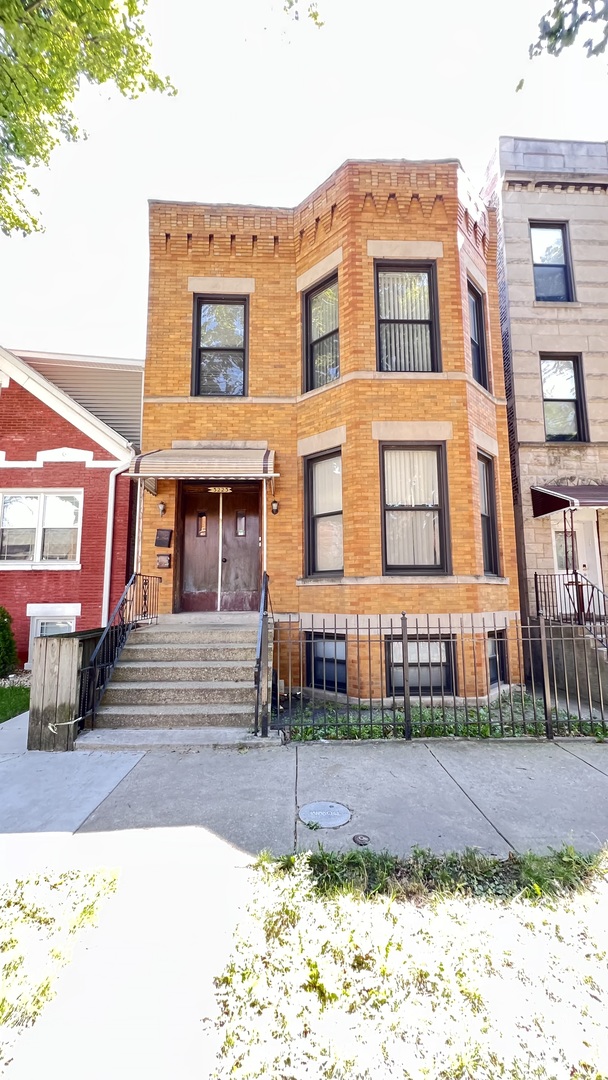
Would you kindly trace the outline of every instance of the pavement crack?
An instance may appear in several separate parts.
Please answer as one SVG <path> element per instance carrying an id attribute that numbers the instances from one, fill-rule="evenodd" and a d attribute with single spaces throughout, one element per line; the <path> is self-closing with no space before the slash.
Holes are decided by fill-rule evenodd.
<path id="1" fill-rule="evenodd" d="M 89 813 L 74 832 L 74 835 L 82 830 L 91 817 L 97 812 L 116 790 L 141 762 L 145 757 L 148 751 L 144 751 L 138 758 L 131 767 L 117 782 L 112 788 L 93 810 Z"/>
<path id="2" fill-rule="evenodd" d="M 557 746 L 572 757 L 598 772 L 599 773 L 604 776 L 608 776 L 607 772 L 588 761 L 586 759 L 574 754 L 570 749 L 559 742 L 553 744 Z"/>
<path id="3" fill-rule="evenodd" d="M 431 755 L 448 776 L 491 827 L 501 838 L 507 845 L 512 850 L 517 854 L 521 854 L 515 846 L 497 827 L 471 796 L 452 774 L 449 770 L 437 756 L 429 745 L 425 743 L 427 749 Z"/>

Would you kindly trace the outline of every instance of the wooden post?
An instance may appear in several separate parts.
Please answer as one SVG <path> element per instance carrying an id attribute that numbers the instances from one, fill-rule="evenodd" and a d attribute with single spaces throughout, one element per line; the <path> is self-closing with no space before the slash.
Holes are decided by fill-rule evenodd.
<path id="1" fill-rule="evenodd" d="M 61 636 L 36 638 L 34 643 L 28 736 L 28 750 L 57 751 L 72 750 L 74 744 L 78 702 L 78 674 L 80 642 L 76 636 L 67 635 Z"/>

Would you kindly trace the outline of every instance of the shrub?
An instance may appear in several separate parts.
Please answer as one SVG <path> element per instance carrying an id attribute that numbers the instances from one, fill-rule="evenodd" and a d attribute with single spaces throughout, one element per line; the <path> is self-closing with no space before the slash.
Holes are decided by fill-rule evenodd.
<path id="1" fill-rule="evenodd" d="M 15 640 L 12 628 L 12 619 L 9 613 L 4 607 L 0 607 L 0 678 L 4 678 L 13 672 L 17 665 L 17 652 Z"/>

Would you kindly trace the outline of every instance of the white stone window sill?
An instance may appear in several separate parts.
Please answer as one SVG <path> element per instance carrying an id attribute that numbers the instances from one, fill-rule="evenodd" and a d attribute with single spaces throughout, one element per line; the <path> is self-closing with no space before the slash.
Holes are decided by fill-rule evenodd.
<path id="1" fill-rule="evenodd" d="M 0 571 L 31 571 L 33 570 L 40 571 L 52 570 L 51 571 L 76 570 L 81 570 L 81 563 L 62 561 L 55 562 L 47 561 L 41 562 L 21 561 L 0 562 Z"/>
<path id="2" fill-rule="evenodd" d="M 582 308 L 583 306 L 582 302 L 570 301 L 533 301 L 533 307 L 538 308 L 563 308 L 567 309 L 578 308 Z"/>

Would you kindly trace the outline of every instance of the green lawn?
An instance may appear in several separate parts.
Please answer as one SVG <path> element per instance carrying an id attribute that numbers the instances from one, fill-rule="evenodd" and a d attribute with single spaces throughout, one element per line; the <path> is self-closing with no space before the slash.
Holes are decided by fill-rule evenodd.
<path id="1" fill-rule="evenodd" d="M 14 686 L 16 687 L 0 687 L 0 723 L 5 721 L 28 710 L 29 706 L 30 691 L 28 687 Z"/>
<path id="2" fill-rule="evenodd" d="M 548 856 L 514 855 L 504 862 L 471 852 L 441 856 L 415 850 L 409 860 L 371 853 L 300 855 L 277 861 L 262 859 L 254 871 L 253 896 L 235 936 L 231 958 L 216 982 L 217 1013 L 216 1034 L 222 1045 L 212 1074 L 215 1079 L 278 1080 L 385 1080 L 607 1080 L 608 921 L 605 914 L 608 897 L 606 856 L 588 857 L 566 848 Z"/>

